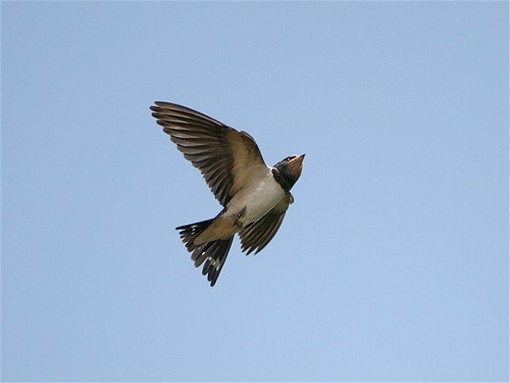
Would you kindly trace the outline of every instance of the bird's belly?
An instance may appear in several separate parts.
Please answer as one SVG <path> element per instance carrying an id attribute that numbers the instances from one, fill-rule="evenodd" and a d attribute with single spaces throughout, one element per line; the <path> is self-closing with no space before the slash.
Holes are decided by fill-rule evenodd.
<path id="1" fill-rule="evenodd" d="M 271 179 L 266 182 L 262 182 L 239 192 L 228 205 L 228 212 L 234 214 L 245 209 L 244 214 L 237 219 L 237 222 L 244 226 L 259 219 L 269 212 L 272 208 L 278 204 L 285 195 L 285 193 L 278 183 Z"/>

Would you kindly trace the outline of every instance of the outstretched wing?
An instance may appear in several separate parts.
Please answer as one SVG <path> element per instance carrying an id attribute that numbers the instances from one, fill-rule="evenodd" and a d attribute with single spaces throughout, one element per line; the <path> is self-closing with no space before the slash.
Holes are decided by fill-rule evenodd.
<path id="1" fill-rule="evenodd" d="M 225 206 L 236 193 L 242 188 L 248 177 L 262 167 L 267 168 L 255 140 L 247 133 L 233 129 L 216 120 L 201 113 L 186 107 L 171 103 L 155 101 L 155 106 L 151 106 L 152 115 L 157 119 L 157 123 L 163 127 L 163 131 L 168 134 L 177 147 L 192 164 L 199 169 L 218 201 Z"/>
<path id="2" fill-rule="evenodd" d="M 288 193 L 283 200 L 264 216 L 260 219 L 246 226 L 239 234 L 243 251 L 247 251 L 247 255 L 255 250 L 255 254 L 262 250 L 271 240 L 278 230 L 284 218 L 289 205 L 293 203 L 294 199 L 292 195 Z"/>

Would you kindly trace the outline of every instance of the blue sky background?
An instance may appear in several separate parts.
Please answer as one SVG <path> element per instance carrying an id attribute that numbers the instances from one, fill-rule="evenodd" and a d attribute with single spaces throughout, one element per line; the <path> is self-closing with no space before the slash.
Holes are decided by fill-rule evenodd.
<path id="1" fill-rule="evenodd" d="M 506 381 L 508 377 L 508 10 L 508 2 L 302 2 L 298 3 L 68 2 L 2 2 L 2 380 L 7 381 L 126 381 L 330 380 L 341 381 Z M 214 216 L 221 209 L 199 174 L 176 149 L 149 114 L 149 107 L 155 99 L 188 105 L 254 136 L 269 165 L 291 154 L 307 153 L 303 174 L 293 191 L 296 200 L 275 239 L 257 256 L 244 256 L 236 240 L 217 285 L 212 289 L 194 266 L 173 227 Z"/>

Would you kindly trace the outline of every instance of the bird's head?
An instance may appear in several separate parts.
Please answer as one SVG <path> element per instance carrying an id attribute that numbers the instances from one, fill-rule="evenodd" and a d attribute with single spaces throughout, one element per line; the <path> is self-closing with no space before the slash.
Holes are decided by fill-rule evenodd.
<path id="1" fill-rule="evenodd" d="M 295 155 L 287 157 L 281 161 L 274 166 L 286 182 L 288 190 L 290 190 L 295 183 L 299 178 L 301 174 L 303 165 L 305 154 L 299 156 Z"/>

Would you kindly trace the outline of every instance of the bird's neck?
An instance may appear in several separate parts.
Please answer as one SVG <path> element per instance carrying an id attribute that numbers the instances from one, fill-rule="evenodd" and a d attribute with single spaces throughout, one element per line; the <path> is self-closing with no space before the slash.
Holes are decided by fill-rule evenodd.
<path id="1" fill-rule="evenodd" d="M 285 192 L 289 192 L 295 182 L 290 176 L 281 171 L 276 168 L 272 168 L 272 173 L 274 178 L 282 188 Z"/>

